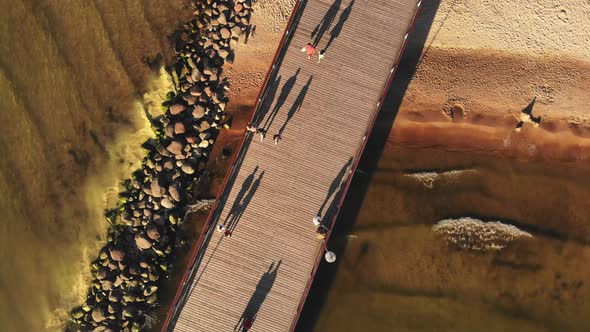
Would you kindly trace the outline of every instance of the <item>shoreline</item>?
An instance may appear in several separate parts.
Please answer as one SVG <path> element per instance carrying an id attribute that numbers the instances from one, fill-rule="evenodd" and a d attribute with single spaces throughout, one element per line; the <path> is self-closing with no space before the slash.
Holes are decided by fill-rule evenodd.
<path id="1" fill-rule="evenodd" d="M 519 133 L 509 126 L 499 127 L 494 127 L 484 124 L 462 123 L 456 123 L 448 121 L 430 121 L 423 119 L 419 121 L 398 118 L 386 144 L 394 144 L 410 148 L 438 147 L 449 151 L 474 152 L 492 154 L 500 158 L 514 159 L 521 162 L 530 161 L 538 162 L 543 161 L 569 163 L 584 162 L 590 159 L 590 137 L 577 136 L 573 131 L 554 131 L 526 126 Z"/>

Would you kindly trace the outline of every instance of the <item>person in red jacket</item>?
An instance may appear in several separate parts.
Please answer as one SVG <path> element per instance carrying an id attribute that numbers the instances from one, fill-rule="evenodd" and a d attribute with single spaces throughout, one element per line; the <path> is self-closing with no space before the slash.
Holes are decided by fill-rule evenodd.
<path id="1" fill-rule="evenodd" d="M 307 59 L 309 60 L 314 55 L 315 51 L 315 47 L 310 43 L 309 43 L 300 51 L 305 52 L 306 52 L 308 56 Z"/>

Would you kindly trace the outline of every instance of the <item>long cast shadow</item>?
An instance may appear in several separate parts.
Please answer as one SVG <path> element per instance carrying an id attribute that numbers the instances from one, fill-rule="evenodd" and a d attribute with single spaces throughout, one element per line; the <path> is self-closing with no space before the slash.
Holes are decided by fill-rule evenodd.
<path id="1" fill-rule="evenodd" d="M 325 33 L 329 28 L 334 20 L 340 8 L 341 4 L 341 0 L 335 0 L 329 8 L 325 15 L 320 22 L 314 29 L 311 34 L 311 38 L 313 38 L 312 44 L 315 48 L 317 46 Z"/>
<path id="2" fill-rule="evenodd" d="M 234 331 L 238 331 L 241 325 L 246 318 L 250 317 L 254 323 L 261 306 L 265 300 L 268 294 L 272 288 L 274 283 L 276 279 L 278 270 L 282 262 L 280 259 L 275 268 L 274 266 L 274 262 L 270 264 L 268 271 L 263 274 L 258 283 L 255 290 L 241 316 L 234 328 Z"/>
<path id="3" fill-rule="evenodd" d="M 301 68 L 298 68 L 295 74 L 288 79 L 283 86 L 280 94 L 275 105 L 269 115 L 266 119 L 264 123 L 263 127 L 266 131 L 270 127 L 276 116 L 278 112 L 285 102 L 290 93 L 294 86 Z"/>
<path id="4" fill-rule="evenodd" d="M 317 215 L 321 216 L 326 205 L 332 196 L 338 189 L 342 187 L 342 183 L 345 176 L 348 170 L 352 163 L 353 159 L 354 158 L 350 158 L 347 162 L 341 169 L 330 185 L 326 197 L 319 210 Z M 334 202 L 338 197 L 335 197 Z"/>
<path id="5" fill-rule="evenodd" d="M 231 232 L 234 230 L 241 218 L 247 207 L 251 201 L 254 195 L 258 189 L 264 175 L 264 171 L 262 171 L 258 177 L 254 182 L 251 187 L 248 191 L 242 202 L 237 206 L 237 211 L 234 212 L 233 217 L 229 222 L 227 226 L 228 230 Z"/>
<path id="6" fill-rule="evenodd" d="M 358 169 L 364 171 L 356 173 L 353 178 L 328 244 L 329 248 L 339 256 L 343 253 L 346 246 L 346 235 L 350 233 L 356 220 L 382 153 L 387 139 L 391 130 L 400 105 L 417 66 L 435 15 L 441 0 L 432 1 L 425 1 L 412 32 L 408 37 L 408 43 L 390 87 L 386 95 L 382 109 L 379 113 L 363 154 L 359 162 Z M 320 265 L 299 319 L 295 331 L 302 332 L 314 330 L 331 286 L 342 260 L 338 260 L 331 264 L 324 263 Z"/>
<path id="7" fill-rule="evenodd" d="M 273 102 L 280 83 L 282 77 L 279 75 L 276 79 L 270 80 L 266 88 L 266 92 L 263 98 L 262 104 L 260 110 L 254 117 L 253 121 L 255 125 L 259 124 L 266 115 L 271 108 Z"/>
<path id="8" fill-rule="evenodd" d="M 288 112 L 287 117 L 285 121 L 279 130 L 279 135 L 281 135 L 285 129 L 288 123 L 295 114 L 301 107 L 310 85 L 313 78 L 313 76 L 311 76 L 308 80 L 306 84 L 302 89 L 291 107 Z"/>
<path id="9" fill-rule="evenodd" d="M 183 288 L 177 304 L 175 308 L 170 308 L 173 312 L 168 330 L 173 330 L 180 312 L 177 308 L 182 308 L 186 303 L 194 291 L 198 281 L 205 270 L 208 262 L 204 266 L 199 277 L 197 277 L 197 272 L 201 266 L 204 254 L 210 243 L 215 227 L 213 227 L 220 216 L 223 210 L 229 194 L 230 190 L 225 190 L 220 196 L 216 207 L 212 215 L 209 227 L 206 234 L 203 234 L 203 239 L 197 253 L 197 257 L 192 266 L 188 267 L 189 273 L 185 284 L 178 285 Z M 248 134 L 245 139 L 242 149 L 236 153 L 241 153 L 236 157 L 235 169 L 239 169 L 249 148 L 251 145 L 253 135 Z M 230 175 L 226 188 L 231 188 L 234 184 L 238 172 L 235 172 Z M 214 252 L 219 244 L 219 241 L 214 249 Z"/>
<path id="10" fill-rule="evenodd" d="M 242 200 L 244 196 L 248 191 L 252 185 L 254 178 L 259 166 L 257 165 L 251 174 L 249 174 L 242 184 L 240 191 L 238 192 L 230 210 L 227 215 L 223 224 L 226 225 L 228 224 L 228 221 L 235 219 L 236 215 L 239 213 Z"/>
<path id="11" fill-rule="evenodd" d="M 343 27 L 345 23 L 348 19 L 352 10 L 355 0 L 352 0 L 347 7 L 341 14 L 337 23 L 334 27 L 330 32 L 330 37 L 327 44 L 326 45 L 323 49 L 323 50 L 327 50 L 335 39 L 339 36 Z"/>

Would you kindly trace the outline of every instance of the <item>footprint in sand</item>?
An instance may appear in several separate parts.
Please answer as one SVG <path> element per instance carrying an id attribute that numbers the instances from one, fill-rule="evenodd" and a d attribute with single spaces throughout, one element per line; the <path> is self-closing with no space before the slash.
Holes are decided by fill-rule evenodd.
<path id="1" fill-rule="evenodd" d="M 569 18 L 568 12 L 567 9 L 563 8 L 559 8 L 558 11 L 557 15 L 560 20 L 566 23 L 568 22 Z"/>

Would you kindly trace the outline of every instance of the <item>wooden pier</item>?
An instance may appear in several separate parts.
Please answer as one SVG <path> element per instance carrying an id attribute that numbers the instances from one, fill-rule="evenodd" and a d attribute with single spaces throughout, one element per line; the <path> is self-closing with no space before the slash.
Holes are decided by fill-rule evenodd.
<path id="1" fill-rule="evenodd" d="M 305 0 L 297 3 L 261 92 L 252 123 L 267 132 L 263 142 L 258 135 L 247 132 L 241 144 L 185 274 L 162 331 L 237 331 L 246 317 L 253 317 L 252 331 L 280 332 L 294 329 L 317 268 L 324 254 L 325 240 L 318 239 L 312 219 L 320 214 L 326 227 L 331 229 L 355 169 L 420 7 L 420 2 L 415 0 Z M 310 61 L 301 50 L 309 42 L 316 44 L 316 54 Z M 231 230 L 232 237 L 225 237 L 215 229 L 222 223 Z M 325 48 L 325 58 L 318 64 L 317 52 Z M 272 137 L 279 133 L 282 139 L 275 145 Z"/>

